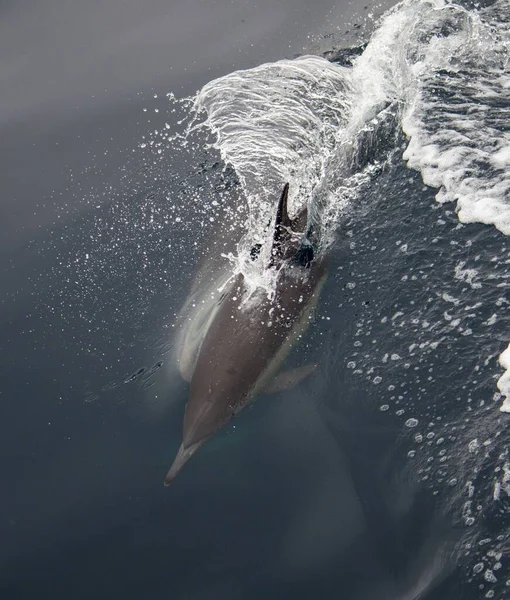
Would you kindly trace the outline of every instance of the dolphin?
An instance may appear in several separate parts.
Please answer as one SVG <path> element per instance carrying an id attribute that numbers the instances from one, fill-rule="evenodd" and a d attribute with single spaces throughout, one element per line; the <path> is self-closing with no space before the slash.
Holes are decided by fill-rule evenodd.
<path id="1" fill-rule="evenodd" d="M 316 255 L 312 229 L 307 227 L 307 209 L 305 208 L 292 220 L 288 213 L 289 184 L 286 182 L 279 201 L 272 231 L 271 247 L 265 269 L 271 269 L 275 280 L 273 293 L 269 295 L 263 289 L 253 292 L 242 274 L 221 277 L 215 283 L 215 290 L 222 289 L 219 298 L 208 292 L 199 297 L 195 293 L 188 304 L 198 307 L 193 315 L 187 319 L 188 325 L 181 336 L 179 363 L 182 376 L 190 382 L 189 398 L 185 409 L 182 443 L 164 481 L 167 487 L 195 452 L 258 394 L 285 388 L 311 373 L 316 365 L 300 367 L 291 375 L 284 373 L 274 380 L 292 345 L 308 326 L 322 286 L 326 277 L 326 260 Z M 262 260 L 261 244 L 256 244 L 251 251 L 251 260 Z"/>

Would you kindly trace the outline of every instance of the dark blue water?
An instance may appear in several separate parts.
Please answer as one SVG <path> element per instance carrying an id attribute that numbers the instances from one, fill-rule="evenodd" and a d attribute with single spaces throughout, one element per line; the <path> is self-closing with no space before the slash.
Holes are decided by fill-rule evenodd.
<path id="1" fill-rule="evenodd" d="M 2 299 L 1 328 L 2 486 L 0 532 L 0 591 L 9 600 L 43 595 L 54 598 L 310 598 L 506 598 L 508 530 L 507 422 L 495 384 L 503 371 L 497 359 L 508 343 L 507 282 L 509 248 L 506 236 L 495 228 L 477 223 L 461 224 L 452 204 L 437 204 L 435 193 L 401 158 L 407 141 L 398 126 L 379 132 L 378 144 L 369 144 L 359 164 L 378 164 L 338 223 L 329 253 L 329 275 L 311 328 L 289 358 L 289 366 L 318 361 L 319 369 L 297 388 L 259 399 L 196 455 L 169 490 L 161 484 L 180 441 L 187 390 L 172 362 L 173 326 L 200 262 L 211 250 L 216 226 L 210 219 L 237 207 L 248 220 L 250 210 L 238 175 L 223 162 L 208 133 L 184 134 L 191 106 L 167 102 L 166 91 L 190 94 L 214 77 L 301 51 L 305 34 L 331 22 L 331 7 L 283 4 L 275 9 L 215 5 L 213 16 L 193 8 L 170 15 L 157 2 L 143 12 L 133 5 L 107 15 L 97 7 L 72 14 L 77 23 L 88 16 L 99 39 L 94 45 L 66 20 L 60 6 L 20 8 L 7 3 L 0 8 L 12 29 L 26 35 L 37 22 L 27 62 L 36 72 L 55 50 L 73 49 L 43 86 L 21 69 L 17 41 L 9 37 L 10 60 L 1 75 L 10 91 L 2 116 Z M 247 33 L 239 33 L 240 62 L 224 39 L 209 60 L 209 43 L 196 41 L 214 16 L 213 42 L 227 26 L 219 16 L 247 21 Z M 166 125 L 189 142 L 143 149 Z M 109 55 L 116 59 L 90 83 L 74 76 Z M 328 55 L 346 64 L 364 49 L 358 45 L 340 57 L 330 44 Z M 110 92 L 94 105 L 87 84 L 104 85 Z M 174 41 L 171 28 L 185 22 L 193 34 Z M 80 94 L 87 96 L 87 110 L 70 110 Z M 16 73 L 23 74 L 28 90 L 16 86 Z"/>

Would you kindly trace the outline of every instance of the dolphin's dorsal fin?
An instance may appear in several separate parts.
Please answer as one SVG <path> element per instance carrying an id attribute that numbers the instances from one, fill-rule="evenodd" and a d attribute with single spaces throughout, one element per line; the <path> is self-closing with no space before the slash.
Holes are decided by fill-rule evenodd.
<path id="1" fill-rule="evenodd" d="M 285 185 L 279 201 L 275 224 L 275 237 L 280 234 L 282 228 L 289 228 L 295 232 L 300 232 L 304 230 L 307 220 L 307 207 L 305 206 L 299 214 L 294 219 L 290 219 L 288 212 L 288 201 L 289 185 L 288 181 Z"/>
<path id="2" fill-rule="evenodd" d="M 291 234 L 291 221 L 288 212 L 288 201 L 289 183 L 286 183 L 279 201 L 277 211 L 275 222 L 271 255 L 270 266 L 274 266 L 276 263 L 284 258 L 284 246 L 289 241 Z"/>
<path id="3" fill-rule="evenodd" d="M 286 251 L 285 246 L 290 240 L 293 231 L 295 233 L 302 231 L 306 225 L 307 215 L 307 211 L 306 207 L 293 219 L 291 220 L 288 213 L 288 203 L 289 183 L 287 182 L 283 189 L 278 205 L 274 228 L 273 241 L 270 265 L 274 265 L 278 259 L 282 260 L 286 258 Z"/>
<path id="4" fill-rule="evenodd" d="M 281 228 L 286 227 L 291 227 L 291 220 L 288 214 L 288 199 L 289 185 L 288 181 L 285 185 L 279 201 L 276 218 L 275 225 L 275 239 L 280 232 Z"/>

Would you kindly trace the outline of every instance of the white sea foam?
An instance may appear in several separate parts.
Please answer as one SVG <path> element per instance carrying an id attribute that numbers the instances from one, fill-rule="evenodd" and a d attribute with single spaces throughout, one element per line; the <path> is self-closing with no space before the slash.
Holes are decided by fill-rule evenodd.
<path id="1" fill-rule="evenodd" d="M 404 156 L 410 166 L 420 171 L 425 183 L 440 189 L 436 199 L 441 202 L 456 201 L 460 222 L 479 222 L 494 225 L 506 235 L 510 234 L 510 173 L 507 168 L 510 158 L 510 134 L 505 123 L 510 111 L 508 103 L 508 76 L 506 72 L 510 47 L 508 24 L 496 23 L 490 14 L 509 2 L 505 0 L 477 14 L 451 5 L 444 7 L 443 12 L 449 11 L 449 21 L 444 21 L 453 31 L 447 36 L 431 38 L 422 59 L 411 67 L 420 84 L 403 120 L 403 129 L 411 139 Z"/>
<path id="2" fill-rule="evenodd" d="M 207 84 L 197 95 L 196 110 L 206 109 L 207 124 L 217 137 L 217 146 L 224 160 L 234 167 L 242 183 L 253 213 L 257 219 L 275 205 L 275 195 L 279 194 L 285 182 L 291 181 L 290 200 L 291 208 L 295 213 L 310 196 L 314 187 L 322 176 L 330 152 L 334 147 L 337 133 L 345 123 L 348 112 L 349 71 L 317 56 L 304 56 L 297 59 L 265 64 L 249 70 L 235 72 Z"/>
<path id="3" fill-rule="evenodd" d="M 404 156 L 409 166 L 420 171 L 426 184 L 440 189 L 436 197 L 439 202 L 456 201 L 458 217 L 461 222 L 478 222 L 493 225 L 506 235 L 510 234 L 510 133 L 507 125 L 510 114 L 508 64 L 510 48 L 510 31 L 508 20 L 497 18 L 501 13 L 510 10 L 509 1 L 503 0 L 479 12 L 469 12 L 459 7 L 439 3 L 430 4 L 431 16 L 412 28 L 425 33 L 426 51 L 421 49 L 411 69 L 418 84 L 402 120 L 403 128 L 410 140 Z M 498 382 L 498 387 L 505 398 L 501 411 L 510 412 L 510 347 L 500 356 L 500 364 L 506 370 Z M 458 264 L 455 275 L 473 287 L 481 285 L 473 281 L 477 273 Z M 449 28 L 449 35 L 430 35 L 439 26 Z"/>
<path id="4" fill-rule="evenodd" d="M 410 141 L 403 155 L 409 166 L 419 171 L 426 184 L 439 189 L 436 198 L 439 202 L 455 201 L 460 222 L 478 222 L 493 225 L 506 235 L 510 234 L 510 133 L 508 126 L 510 116 L 509 88 L 510 22 L 504 15 L 510 12 L 509 0 L 502 0 L 481 11 L 468 11 L 462 7 L 439 0 L 423 1 L 410 0 L 402 2 L 387 13 L 353 69 L 353 89 L 357 91 L 361 115 L 367 116 L 366 103 L 372 101 L 374 105 L 398 101 L 401 108 L 401 124 Z M 510 412 L 510 347 L 500 356 L 500 364 L 506 370 L 498 382 L 498 387 L 506 399 L 501 410 Z M 480 287 L 475 269 L 466 269 L 464 264 L 458 264 L 454 276 L 474 288 Z"/>
<path id="5" fill-rule="evenodd" d="M 510 234 L 510 133 L 507 125 L 510 109 L 508 100 L 510 40 L 508 19 L 497 19 L 499 13 L 510 10 L 509 1 L 503 0 L 478 13 L 437 0 L 432 2 L 403 2 L 389 12 L 356 65 L 365 84 L 357 87 L 365 94 L 375 96 L 385 94 L 388 101 L 397 96 L 404 107 L 402 125 L 409 138 L 409 144 L 404 154 L 409 166 L 420 171 L 426 184 L 439 188 L 437 200 L 441 202 L 456 201 L 459 220 L 463 222 L 479 222 L 494 225 L 506 235 Z M 510 346 L 499 358 L 505 372 L 498 382 L 498 387 L 506 399 L 502 410 L 510 412 Z M 475 288 L 481 285 L 472 281 L 476 273 L 459 265 L 455 275 Z"/>
<path id="6" fill-rule="evenodd" d="M 499 361 L 501 365 L 505 369 L 505 373 L 499 379 L 497 384 L 498 388 L 505 398 L 505 399 L 501 408 L 501 412 L 510 412 L 510 344 L 505 351 L 500 355 Z"/>

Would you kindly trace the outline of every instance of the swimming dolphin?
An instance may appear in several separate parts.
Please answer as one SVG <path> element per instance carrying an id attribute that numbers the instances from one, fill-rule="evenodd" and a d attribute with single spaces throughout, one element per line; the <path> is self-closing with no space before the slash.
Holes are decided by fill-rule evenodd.
<path id="1" fill-rule="evenodd" d="M 189 398 L 185 411 L 182 443 L 175 459 L 165 478 L 165 485 L 169 485 L 192 455 L 254 397 L 261 392 L 281 389 L 309 374 L 315 365 L 301 367 L 291 375 L 283 374 L 270 386 L 295 339 L 306 329 L 326 275 L 326 261 L 315 256 L 310 231 L 305 231 L 307 222 L 307 209 L 303 209 L 294 219 L 290 219 L 287 209 L 289 186 L 287 182 L 281 195 L 274 224 L 270 257 L 265 268 L 274 270 L 275 286 L 271 297 L 264 289 L 251 294 L 243 274 L 216 283 L 215 289 L 224 288 L 219 298 L 206 294 L 207 301 L 193 297 L 192 305 L 198 307 L 182 337 L 179 361 L 182 376 L 190 382 Z M 261 260 L 261 245 L 257 244 L 251 251 L 251 260 Z"/>

